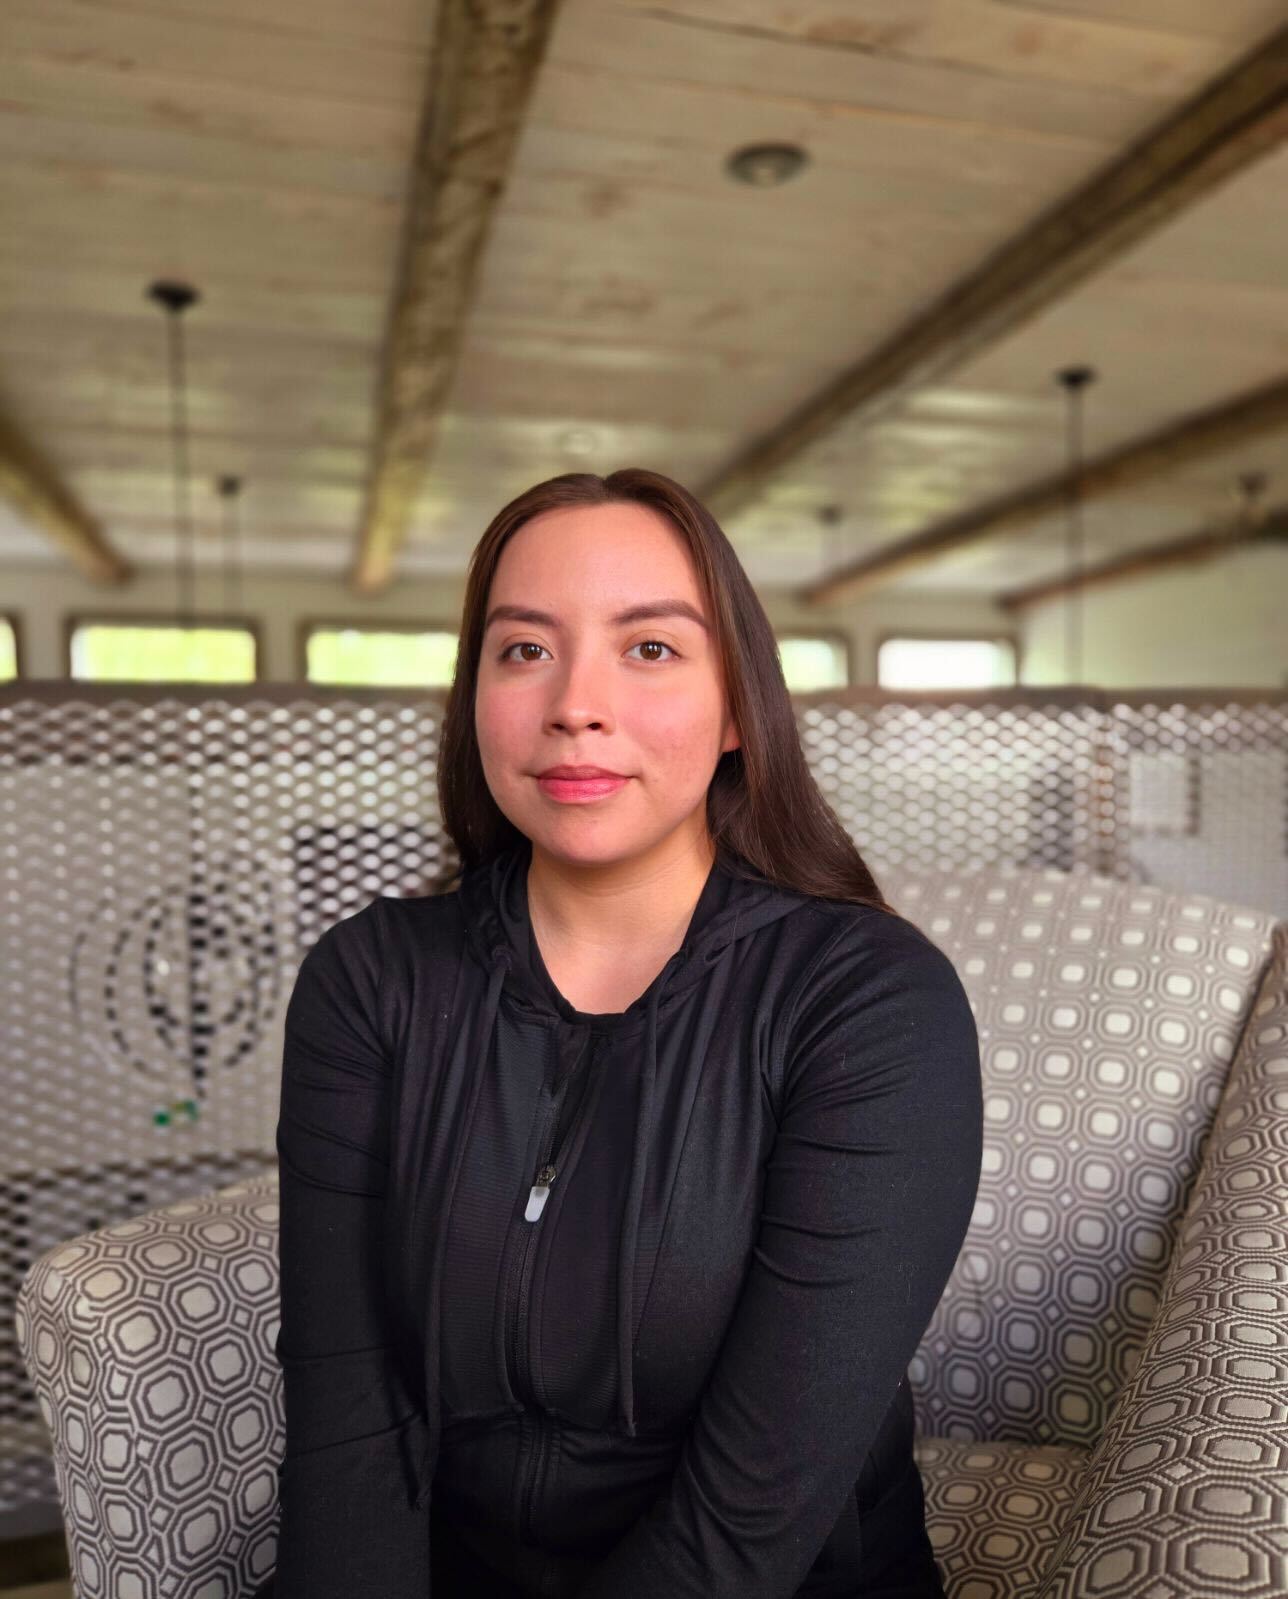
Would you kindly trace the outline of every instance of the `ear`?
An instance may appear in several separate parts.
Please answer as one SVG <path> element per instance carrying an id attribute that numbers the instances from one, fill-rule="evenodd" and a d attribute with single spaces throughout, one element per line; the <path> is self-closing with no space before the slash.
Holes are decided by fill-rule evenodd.
<path id="1" fill-rule="evenodd" d="M 722 754 L 741 747 L 741 741 L 736 724 L 731 721 L 722 747 Z"/>

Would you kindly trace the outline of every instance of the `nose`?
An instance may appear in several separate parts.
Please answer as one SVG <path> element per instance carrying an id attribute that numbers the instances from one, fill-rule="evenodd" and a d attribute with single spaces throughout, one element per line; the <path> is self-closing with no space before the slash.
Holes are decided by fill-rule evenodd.
<path id="1" fill-rule="evenodd" d="M 552 679 L 551 699 L 548 709 L 548 722 L 553 730 L 572 731 L 584 728 L 598 730 L 610 727 L 612 722 L 611 706 L 607 702 L 604 674 L 600 665 L 588 655 L 571 658 L 562 674 Z"/>

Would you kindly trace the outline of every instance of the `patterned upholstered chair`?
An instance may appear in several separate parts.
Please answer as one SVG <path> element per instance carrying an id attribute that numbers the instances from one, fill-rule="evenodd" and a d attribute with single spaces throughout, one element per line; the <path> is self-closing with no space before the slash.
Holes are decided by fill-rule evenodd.
<path id="1" fill-rule="evenodd" d="M 952 1599 L 1094 1599 L 1288 1592 L 1288 925 L 1266 913 L 1085 875 L 1011 870 L 957 877 L 880 873 L 886 895 L 953 958 L 976 1012 L 985 1082 L 985 1158 L 976 1210 L 955 1270 L 912 1364 L 930 1537 Z M 32 1264 L 17 1302 L 18 1339 L 50 1433 L 78 1599 L 248 1599 L 273 1566 L 281 1407 L 273 1344 L 277 1326 L 276 1189 L 270 1177 L 251 1180 L 69 1241 Z"/>

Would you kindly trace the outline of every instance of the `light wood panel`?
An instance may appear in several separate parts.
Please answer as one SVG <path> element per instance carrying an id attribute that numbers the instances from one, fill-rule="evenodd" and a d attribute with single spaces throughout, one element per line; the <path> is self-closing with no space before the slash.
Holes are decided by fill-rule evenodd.
<path id="1" fill-rule="evenodd" d="M 1128 553 L 1145 553 L 1195 529 L 1227 527 L 1240 508 L 1239 477 L 1252 471 L 1268 474 L 1270 495 L 1288 484 L 1288 433 L 1269 433 L 1164 474 L 1087 500 L 1082 509 L 1084 563 L 1100 563 Z M 1066 569 L 1066 506 L 1053 502 L 1047 511 L 1005 532 L 948 550 L 932 564 L 907 572 L 891 591 L 924 594 L 939 592 L 1000 596 L 1020 586 L 1062 577 Z M 878 554 L 901 536 L 953 512 L 941 504 L 932 516 L 908 517 L 905 505 L 887 502 L 856 505 L 834 531 L 830 564 L 814 568 L 820 576 L 843 567 L 847 560 L 860 553 Z M 900 522 L 900 532 L 890 535 L 883 528 L 889 522 Z M 762 507 L 756 514 L 768 519 L 770 510 Z"/>
<path id="2" fill-rule="evenodd" d="M 1106 23 L 1209 36 L 1218 39 L 1240 39 L 1274 25 L 1273 9 L 1261 0 L 1229 0 L 1218 6 L 1207 0 L 1007 0 L 1015 9 L 1100 20 Z"/>
<path id="3" fill-rule="evenodd" d="M 1036 480 L 996 501 L 981 503 L 943 521 L 921 529 L 843 567 L 811 586 L 800 596 L 810 604 L 824 605 L 853 600 L 883 587 L 897 574 L 925 566 L 953 551 L 1028 527 L 1068 503 L 1072 476 L 1065 471 Z M 1243 442 L 1288 431 L 1288 382 L 1287 378 L 1085 461 L 1078 476 L 1084 496 L 1115 492 L 1166 475 L 1187 462 L 1224 451 Z"/>
<path id="4" fill-rule="evenodd" d="M 784 467 L 845 419 L 867 425 L 910 390 L 936 380 L 1029 321 L 1046 306 L 1120 257 L 1126 250 L 1274 148 L 1288 135 L 1288 29 L 1287 25 L 1149 131 L 1125 153 L 985 259 L 924 312 L 894 332 L 743 451 L 703 486 L 704 497 L 720 511 L 735 513 Z"/>
<path id="5" fill-rule="evenodd" d="M 464 560 L 488 516 L 512 493 L 553 471 L 641 462 L 701 485 L 720 465 L 1236 59 L 1282 19 L 1282 1 L 1110 0 L 856 0 L 765 5 L 762 0 L 564 0 L 486 245 L 428 470 L 409 512 L 405 562 Z M 163 327 L 142 291 L 155 276 L 190 277 L 204 296 L 188 320 L 194 463 L 246 476 L 245 523 L 258 551 L 331 550 L 336 571 L 351 557 L 373 428 L 384 337 L 437 13 L 432 0 L 171 0 L 161 9 L 130 0 L 12 0 L 0 65 L 0 213 L 22 225 L 0 227 L 0 390 L 12 415 L 122 551 L 165 556 L 170 488 Z M 1093 357 L 1105 372 L 1089 403 L 1089 430 L 1102 449 L 1270 378 L 1285 351 L 1284 173 L 1245 174 L 1024 330 L 908 400 L 873 430 L 842 429 L 799 457 L 729 529 L 753 575 L 818 573 L 830 550 L 869 548 L 1060 467 L 1062 420 L 1049 369 Z M 1223 494 L 1215 475 L 1120 498 L 1123 517 L 1094 525 L 1109 547 L 1166 537 L 1197 524 L 1188 493 Z M 761 192 L 732 184 L 722 163 L 739 143 L 798 139 L 813 159 L 793 185 Z M 1003 586 L 1029 537 L 1023 533 L 955 558 L 903 581 L 917 589 Z M 1038 520 L 1026 562 L 1059 564 L 1058 527 Z M 843 506 L 842 539 L 826 537 L 816 512 Z"/>
<path id="6" fill-rule="evenodd" d="M 807 455 L 792 476 L 792 492 L 815 506 L 829 498 L 864 516 L 865 549 L 942 516 L 989 501 L 1063 464 L 1065 403 L 1053 376 L 1060 366 L 1088 362 L 1100 373 L 1085 399 L 1087 451 L 1097 453 L 1205 408 L 1219 399 L 1268 384 L 1288 371 L 1288 232 L 1269 223 L 1288 195 L 1288 151 L 1261 164 L 1041 317 L 954 373 L 948 383 L 921 391 L 872 432 L 903 441 L 899 454 L 873 458 L 865 431 L 843 427 Z M 886 503 L 917 502 L 918 518 L 871 514 L 876 479 Z M 1132 511 L 1115 528 L 1120 549 L 1149 534 Z M 997 579 L 1005 587 L 1016 544 L 1009 538 L 999 551 Z M 947 566 L 916 581 L 951 587 L 959 573 Z M 1212 278 L 1197 276 L 1189 267 L 1196 258 L 1212 268 Z M 934 480 L 934 496 L 921 493 L 927 476 Z M 1168 531 L 1183 531 L 1190 518 L 1182 516 Z M 1165 488 L 1162 479 L 1150 487 L 1150 501 Z M 788 490 L 777 484 L 768 497 L 775 501 Z M 982 555 L 977 570 L 991 569 Z"/>
<path id="7" fill-rule="evenodd" d="M 1278 507 L 1263 518 L 1204 528 L 1194 532 L 1086 566 L 1064 576 L 1051 578 L 1023 587 L 1007 589 L 997 596 L 998 603 L 1008 612 L 1017 613 L 1056 598 L 1110 588 L 1176 568 L 1206 565 L 1235 551 L 1264 541 L 1288 538 L 1288 507 Z"/>

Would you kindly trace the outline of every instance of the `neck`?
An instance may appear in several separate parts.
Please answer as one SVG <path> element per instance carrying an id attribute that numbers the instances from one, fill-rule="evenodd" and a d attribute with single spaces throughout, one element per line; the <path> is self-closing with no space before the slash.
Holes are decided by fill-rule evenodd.
<path id="1" fill-rule="evenodd" d="M 674 953 L 691 919 L 715 859 L 715 847 L 704 829 L 697 837 L 673 837 L 648 854 L 589 864 L 551 855 L 534 844 L 527 871 L 527 901 L 529 918 L 542 951 L 557 950 L 608 958 L 621 954 L 638 958 L 642 950 Z"/>

